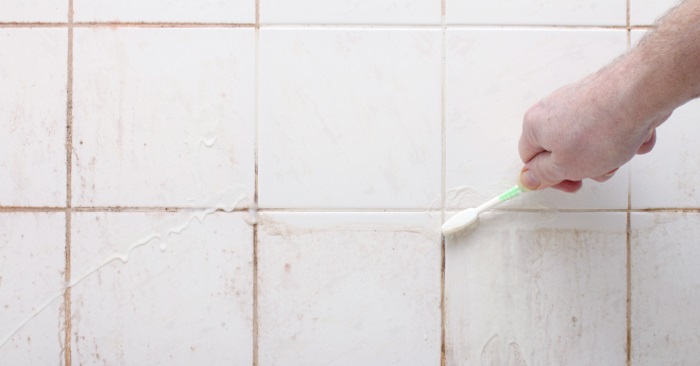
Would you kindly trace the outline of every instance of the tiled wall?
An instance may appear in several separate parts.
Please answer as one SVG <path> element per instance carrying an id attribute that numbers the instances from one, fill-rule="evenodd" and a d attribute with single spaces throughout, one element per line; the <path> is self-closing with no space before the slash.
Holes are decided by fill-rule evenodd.
<path id="1" fill-rule="evenodd" d="M 528 1 L 396 0 L 230 0 L 224 1 L 0 0 L 0 267 L 0 359 L 2 364 L 125 365 L 640 365 L 693 364 L 698 361 L 700 282 L 697 244 L 700 168 L 697 145 L 699 102 L 681 107 L 660 131 L 656 150 L 624 167 L 606 184 L 587 182 L 580 193 L 541 192 L 525 195 L 461 234 L 445 239 L 438 233 L 441 222 L 458 210 L 476 205 L 513 185 L 520 168 L 517 147 L 522 116 L 528 107 L 554 89 L 591 73 L 628 49 L 674 1 L 628 0 Z"/>

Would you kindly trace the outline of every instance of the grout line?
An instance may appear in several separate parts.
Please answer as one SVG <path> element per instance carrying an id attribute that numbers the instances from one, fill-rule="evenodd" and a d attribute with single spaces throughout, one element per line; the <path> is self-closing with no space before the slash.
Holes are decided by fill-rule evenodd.
<path id="1" fill-rule="evenodd" d="M 72 174 L 73 132 L 73 62 L 74 34 L 73 30 L 74 10 L 73 0 L 68 0 L 68 26 L 67 30 L 68 42 L 67 56 L 66 115 L 66 190 L 65 227 L 65 274 L 64 279 L 66 283 L 70 283 L 71 279 L 71 255 L 72 233 Z M 72 366 L 72 315 L 71 288 L 67 287 L 64 293 L 64 316 L 65 322 L 64 345 L 64 362 L 65 366 Z"/>
<path id="2" fill-rule="evenodd" d="M 32 207 L 10 206 L 5 207 L 0 207 L 0 213 L 12 213 L 19 212 L 17 213 L 28 212 L 46 213 L 53 212 L 65 212 L 66 208 L 64 207 Z"/>
<path id="3" fill-rule="evenodd" d="M 256 212 L 285 213 L 442 213 L 442 209 L 432 208 L 428 209 L 420 208 L 258 208 Z M 132 212 L 153 212 L 157 213 L 168 212 L 181 212 L 212 209 L 209 207 L 122 207 L 118 206 L 110 207 L 95 207 L 73 206 L 71 212 L 96 212 L 109 213 Z M 627 213 L 628 209 L 562 209 L 552 208 L 548 209 L 532 208 L 494 208 L 492 212 L 509 213 L 550 213 L 554 212 L 561 213 Z M 0 208 L 0 213 L 41 213 L 64 212 L 66 207 L 33 207 L 8 206 Z M 660 208 L 629 209 L 630 213 L 684 213 L 689 214 L 700 213 L 700 208 L 666 207 Z M 218 209 L 214 212 L 249 212 L 250 208 L 244 207 L 231 210 Z M 459 212 L 467 208 L 452 208 L 444 210 L 446 214 Z"/>
<path id="4" fill-rule="evenodd" d="M 419 208 L 259 208 L 257 212 L 279 212 L 302 213 L 308 212 L 315 213 L 440 213 L 442 209 L 435 208 L 431 209 Z"/>
<path id="5" fill-rule="evenodd" d="M 446 195 L 446 127 L 446 0 L 441 0 L 441 63 L 440 67 L 441 97 L 441 220 L 441 224 L 445 222 L 447 200 Z M 447 351 L 446 340 L 446 238 L 441 235 L 440 252 L 440 303 L 441 315 L 440 319 L 441 325 L 440 327 L 441 331 L 440 337 L 441 341 L 440 366 L 446 366 L 446 355 Z"/>
<path id="6" fill-rule="evenodd" d="M 420 208 L 258 208 L 256 212 L 285 213 L 442 213 L 442 209 L 432 208 L 428 209 Z M 109 213 L 132 212 L 152 212 L 156 213 L 173 212 L 171 213 L 212 209 L 209 207 L 90 207 L 71 207 L 71 212 L 96 212 Z M 627 213 L 628 209 L 563 209 L 552 208 L 548 209 L 522 208 L 494 208 L 492 212 L 509 213 L 550 213 L 554 212 L 561 213 Z M 0 207 L 0 213 L 41 213 L 64 212 L 66 207 L 22 207 L 10 206 L 8 207 Z M 700 213 L 700 208 L 667 207 L 660 208 L 629 209 L 630 213 L 684 213 L 689 214 Z M 214 212 L 249 212 L 250 208 L 244 207 L 231 210 L 218 209 Z M 457 213 L 467 208 L 449 208 L 444 213 Z"/>
<path id="7" fill-rule="evenodd" d="M 253 28 L 257 25 L 250 23 L 208 23 L 186 22 L 77 22 L 73 26 L 83 28 L 162 28 Z"/>
<path id="8" fill-rule="evenodd" d="M 154 212 L 158 213 L 165 212 L 180 212 L 187 211 L 210 210 L 212 207 L 120 207 L 74 207 L 71 209 L 75 212 Z M 213 212 L 247 212 L 249 208 L 236 208 L 232 210 L 218 208 Z"/>
<path id="9" fill-rule="evenodd" d="M 69 23 L 59 22 L 0 22 L 0 28 L 67 28 Z"/>
<path id="10" fill-rule="evenodd" d="M 632 296 L 631 289 L 632 291 L 631 248 L 631 174 L 631 170 L 628 170 L 628 208 L 626 216 L 626 365 L 631 366 L 632 344 L 632 328 L 631 306 Z"/>
<path id="11" fill-rule="evenodd" d="M 260 0 L 255 0 L 255 59 L 254 104 L 254 203 L 254 207 L 257 211 L 259 199 L 259 173 L 259 96 L 260 42 Z M 259 297 L 258 266 L 258 242 L 259 226 L 256 220 L 253 226 L 253 309 L 252 332 L 253 342 L 252 346 L 253 360 L 253 366 L 257 366 L 259 362 L 259 305 L 258 301 Z"/>
<path id="12" fill-rule="evenodd" d="M 631 23 L 631 0 L 626 0 L 626 25 L 628 29 L 629 30 Z"/>
<path id="13" fill-rule="evenodd" d="M 108 22 L 74 22 L 71 27 L 78 28 L 253 28 L 266 29 L 291 28 L 314 29 L 409 29 L 433 29 L 437 30 L 446 29 L 491 29 L 514 30 L 522 29 L 539 30 L 565 30 L 569 29 L 580 30 L 637 29 L 645 30 L 654 28 L 654 25 L 574 25 L 520 24 L 505 25 L 473 24 L 432 25 L 420 24 L 271 24 L 261 25 L 257 23 L 227 23 L 183 22 Z M 71 24 L 59 22 L 0 22 L 0 28 L 70 28 Z"/>
<path id="14" fill-rule="evenodd" d="M 627 201 L 626 224 L 625 237 L 626 235 L 626 261 L 625 265 L 626 273 L 626 331 L 626 366 L 631 366 L 631 350 L 632 344 L 631 321 L 631 195 L 632 173 L 631 162 L 630 167 L 627 171 Z M 631 38 L 630 15 L 631 0 L 626 0 L 626 22 L 627 28 L 626 32 L 627 52 L 629 52 L 631 48 Z"/>

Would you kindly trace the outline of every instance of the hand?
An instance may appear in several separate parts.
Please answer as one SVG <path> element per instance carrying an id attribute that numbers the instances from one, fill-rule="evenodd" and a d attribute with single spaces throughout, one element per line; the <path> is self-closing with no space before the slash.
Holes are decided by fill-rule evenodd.
<path id="1" fill-rule="evenodd" d="M 582 180 L 588 178 L 602 182 L 612 177 L 616 170 L 637 154 L 643 154 L 652 150 L 656 140 L 655 128 L 670 117 L 670 112 L 654 111 L 645 107 L 644 93 L 635 93 L 633 83 L 624 80 L 624 64 L 609 67 L 576 83 L 559 89 L 535 105 L 525 114 L 522 133 L 519 143 L 519 155 L 525 164 L 519 182 L 526 188 L 534 190 L 551 187 L 568 192 L 576 192 L 582 185 Z"/>

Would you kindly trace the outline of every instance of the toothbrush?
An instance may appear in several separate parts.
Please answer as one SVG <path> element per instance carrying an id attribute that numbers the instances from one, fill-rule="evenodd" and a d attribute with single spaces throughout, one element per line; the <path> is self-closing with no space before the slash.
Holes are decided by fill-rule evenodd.
<path id="1" fill-rule="evenodd" d="M 475 208 L 469 208 L 455 215 L 442 225 L 442 232 L 445 236 L 456 233 L 477 221 L 479 214 L 496 206 L 501 203 L 509 200 L 527 191 L 519 185 L 516 185 L 506 191 L 498 196 Z"/>

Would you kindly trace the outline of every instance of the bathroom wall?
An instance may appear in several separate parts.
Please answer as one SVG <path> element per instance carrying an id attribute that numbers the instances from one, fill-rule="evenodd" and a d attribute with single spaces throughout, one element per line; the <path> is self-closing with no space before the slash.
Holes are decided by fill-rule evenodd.
<path id="1" fill-rule="evenodd" d="M 11 365 L 510 365 L 690 365 L 698 360 L 700 284 L 697 242 L 700 219 L 698 124 L 700 103 L 689 102 L 659 129 L 656 150 L 627 164 L 606 184 L 589 183 L 575 196 L 554 191 L 529 193 L 482 217 L 480 223 L 455 236 L 442 238 L 438 227 L 456 211 L 479 204 L 513 185 L 521 166 L 517 151 L 522 116 L 529 106 L 558 87 L 589 74 L 629 49 L 674 1 L 630 0 L 528 1 L 392 0 L 276 0 L 176 1 L 0 0 L 0 265 L 0 360 Z"/>

